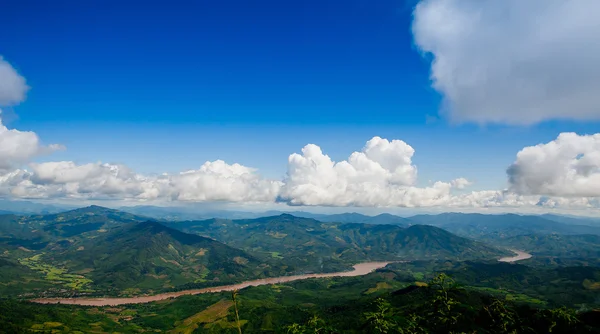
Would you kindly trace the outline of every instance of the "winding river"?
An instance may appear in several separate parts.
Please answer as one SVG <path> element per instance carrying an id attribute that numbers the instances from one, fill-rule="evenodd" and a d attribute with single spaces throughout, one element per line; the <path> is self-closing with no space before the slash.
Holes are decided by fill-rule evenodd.
<path id="1" fill-rule="evenodd" d="M 32 302 L 44 304 L 64 304 L 88 306 L 113 306 L 127 304 L 136 304 L 153 302 L 178 297 L 184 295 L 193 295 L 205 293 L 211 293 L 237 290 L 252 286 L 256 286 L 281 283 L 312 278 L 341 277 L 348 277 L 365 275 L 377 269 L 384 267 L 391 262 L 367 262 L 354 265 L 353 271 L 331 273 L 298 275 L 277 277 L 261 279 L 243 282 L 238 284 L 205 288 L 201 289 L 187 290 L 175 292 L 165 293 L 149 296 L 142 296 L 119 298 L 120 297 L 110 298 L 44 298 L 29 300 Z"/>
<path id="2" fill-rule="evenodd" d="M 179 291 L 148 296 L 95 298 L 44 298 L 29 300 L 32 302 L 44 304 L 66 304 L 88 306 L 113 306 L 127 304 L 136 304 L 153 302 L 178 297 L 184 295 L 193 295 L 205 293 L 212 293 L 237 290 L 252 286 L 268 285 L 312 278 L 343 277 L 361 276 L 386 266 L 389 262 L 367 262 L 354 265 L 354 269 L 351 271 L 343 272 L 286 276 L 277 277 L 246 281 L 238 284 L 212 287 L 190 290 Z M 531 258 L 531 254 L 521 251 L 510 249 L 516 256 L 500 258 L 498 261 L 503 262 L 514 262 Z"/>
<path id="3" fill-rule="evenodd" d="M 498 261 L 503 262 L 514 262 L 531 258 L 532 256 L 531 254 L 521 251 L 510 249 L 509 250 L 514 253 L 515 253 L 515 256 L 509 257 L 500 258 Z"/>

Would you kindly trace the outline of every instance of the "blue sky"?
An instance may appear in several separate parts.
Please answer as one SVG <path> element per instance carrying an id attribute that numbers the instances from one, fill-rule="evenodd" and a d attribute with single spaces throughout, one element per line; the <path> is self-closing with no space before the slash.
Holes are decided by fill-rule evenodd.
<path id="1" fill-rule="evenodd" d="M 4 122 L 11 128 L 34 131 L 44 143 L 61 143 L 68 149 L 37 158 L 35 162 L 69 160 L 80 164 L 99 161 L 124 164 L 140 173 L 176 172 L 197 168 L 206 161 L 219 159 L 256 168 L 266 177 L 280 179 L 285 176 L 288 156 L 309 143 L 317 144 L 335 161 L 346 159 L 374 136 L 405 141 L 416 150 L 413 160 L 419 171 L 418 185 L 426 186 L 431 179 L 449 181 L 463 176 L 474 182 L 473 189 L 501 189 L 507 186 L 506 168 L 515 160 L 516 153 L 524 147 L 552 141 L 562 132 L 595 133 L 600 125 L 597 121 L 567 121 L 545 120 L 526 125 L 455 123 L 439 113 L 442 97 L 432 86 L 430 78 L 430 56 L 424 58 L 415 44 L 411 28 L 416 1 L 252 1 L 175 1 L 171 2 L 103 1 L 9 1 L 0 13 L 0 30 L 12 32 L 3 36 L 0 54 L 24 77 L 31 88 L 25 101 L 12 109 L 17 117 L 5 114 Z"/>

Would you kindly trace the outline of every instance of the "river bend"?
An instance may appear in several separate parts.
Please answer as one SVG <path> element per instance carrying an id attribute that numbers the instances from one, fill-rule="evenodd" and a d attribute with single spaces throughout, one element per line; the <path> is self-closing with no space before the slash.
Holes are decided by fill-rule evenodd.
<path id="1" fill-rule="evenodd" d="M 178 297 L 184 295 L 193 295 L 205 293 L 211 293 L 237 290 L 252 286 L 268 285 L 312 278 L 343 277 L 361 276 L 386 266 L 389 262 L 367 262 L 354 265 L 352 271 L 331 273 L 311 274 L 276 277 L 247 281 L 237 284 L 173 292 L 165 293 L 150 296 L 95 298 L 44 298 L 29 300 L 32 302 L 44 304 L 63 304 L 89 306 L 112 306 L 128 304 L 136 304 L 153 302 Z"/>

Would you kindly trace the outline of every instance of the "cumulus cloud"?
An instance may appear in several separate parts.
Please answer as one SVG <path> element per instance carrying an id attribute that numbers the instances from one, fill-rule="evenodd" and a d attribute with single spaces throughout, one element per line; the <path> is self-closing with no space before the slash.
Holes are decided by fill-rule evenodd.
<path id="1" fill-rule="evenodd" d="M 221 201 L 244 202 L 273 202 L 277 195 L 282 182 L 264 179 L 253 169 L 236 163 L 232 165 L 228 164 L 221 160 L 211 162 L 207 162 L 201 166 L 198 170 L 192 170 L 168 177 L 172 193 L 171 198 L 182 201 Z"/>
<path id="2" fill-rule="evenodd" d="M 2 56 L 0 56 L 0 106 L 10 106 L 18 104 L 25 100 L 26 94 L 29 88 L 26 83 L 25 78 L 18 73 L 12 66 L 11 64 L 4 60 Z"/>
<path id="3" fill-rule="evenodd" d="M 63 146 L 54 144 L 47 146 L 43 146 L 40 142 L 39 138 L 35 132 L 21 131 L 14 129 L 9 129 L 0 122 L 0 171 L 4 171 L 12 169 L 31 160 L 33 158 L 40 155 L 50 153 L 64 148 Z"/>
<path id="4" fill-rule="evenodd" d="M 574 133 L 561 133 L 557 139 L 548 143 L 524 148 L 517 155 L 516 161 L 507 169 L 511 190 L 522 194 L 573 197 L 600 197 L 600 134 L 588 135 L 578 135 Z"/>
<path id="5" fill-rule="evenodd" d="M 490 0 L 473 1 L 469 0 L 421 0 L 414 9 L 412 29 L 415 43 L 425 56 L 432 57 L 431 76 L 433 86 L 444 97 L 444 110 L 451 120 L 458 122 L 530 124 L 551 119 L 600 119 L 600 67 L 596 65 L 600 55 L 600 21 L 596 15 L 600 10 L 600 1 L 592 0 L 504 0 L 500 1 Z"/>
<path id="6" fill-rule="evenodd" d="M 420 188 L 414 186 L 417 176 L 417 168 L 412 164 L 413 148 L 401 140 L 388 141 L 379 137 L 374 137 L 366 143 L 362 151 L 352 153 L 347 160 L 336 162 L 322 152 L 321 148 L 313 144 L 306 145 L 302 150 L 302 154 L 294 153 L 288 157 L 288 173 L 281 191 L 279 199 L 292 205 L 360 206 L 403 206 L 407 207 L 435 205 L 447 201 L 450 196 L 450 191 L 452 187 L 463 188 L 469 183 L 466 179 L 460 179 L 450 182 L 436 182 L 431 187 Z"/>
<path id="7" fill-rule="evenodd" d="M 30 169 L 13 171 L 0 178 L 0 184 L 3 189 L 2 193 L 21 198 L 115 199 L 191 201 L 193 202 L 216 201 L 243 202 L 273 202 L 279 190 L 280 182 L 263 179 L 253 169 L 237 164 L 230 165 L 222 161 L 218 160 L 213 162 L 206 162 L 200 169 L 187 171 L 177 174 L 165 174 L 158 176 L 145 176 L 136 173 L 124 165 L 93 163 L 78 165 L 70 161 L 37 163 L 30 164 Z"/>
<path id="8" fill-rule="evenodd" d="M 179 173 L 150 176 L 141 175 L 123 165 L 100 163 L 78 164 L 70 161 L 30 163 L 28 169 L 14 169 L 0 173 L 0 195 L 32 199 L 73 199 L 96 200 L 111 199 L 141 201 L 153 201 L 263 203 L 284 202 L 290 205 L 323 206 L 391 207 L 425 207 L 481 209 L 502 208 L 513 210 L 562 209 L 599 209 L 600 205 L 597 180 L 600 163 L 598 159 L 600 135 L 582 136 L 565 133 L 553 142 L 523 149 L 509 170 L 511 187 L 505 190 L 469 191 L 470 181 L 464 178 L 458 178 L 447 182 L 437 181 L 426 187 L 416 186 L 417 170 L 412 161 L 414 149 L 402 140 L 391 140 L 375 137 L 368 141 L 361 151 L 352 153 L 347 160 L 335 162 L 315 144 L 306 145 L 300 154 L 290 154 L 288 161 L 288 176 L 282 181 L 265 179 L 254 169 L 238 164 L 229 164 L 220 160 L 205 163 L 200 168 Z"/>

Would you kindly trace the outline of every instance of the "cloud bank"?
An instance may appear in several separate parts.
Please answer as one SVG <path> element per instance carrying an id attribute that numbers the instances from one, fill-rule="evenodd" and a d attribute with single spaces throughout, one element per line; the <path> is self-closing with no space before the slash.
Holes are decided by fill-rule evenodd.
<path id="1" fill-rule="evenodd" d="M 414 9 L 412 30 L 415 44 L 426 57 L 432 58 L 431 69 L 432 86 L 444 97 L 443 110 L 452 121 L 481 123 L 531 124 L 546 120 L 558 119 L 590 120 L 600 118 L 600 68 L 597 64 L 600 57 L 600 21 L 597 14 L 600 10 L 600 2 L 595 0 L 501 0 L 421 0 Z"/>
<path id="2" fill-rule="evenodd" d="M 514 162 L 507 170 L 509 187 L 503 190 L 467 191 L 472 183 L 464 178 L 436 182 L 426 187 L 417 187 L 417 168 L 412 161 L 415 150 L 405 142 L 374 137 L 359 151 L 352 153 L 346 160 L 335 162 L 317 145 L 308 144 L 298 153 L 291 154 L 288 159 L 288 174 L 283 180 L 272 180 L 264 178 L 254 169 L 238 164 L 229 164 L 220 160 L 205 163 L 197 169 L 178 173 L 149 176 L 140 174 L 123 165 L 99 163 L 79 164 L 70 161 L 30 163 L 26 169 L 16 168 L 0 173 L 0 194 L 8 197 L 30 199 L 123 200 L 136 201 L 181 202 L 283 203 L 306 206 L 367 207 L 391 208 L 396 207 L 420 208 L 426 207 L 483 209 L 488 208 L 531 209 L 555 208 L 564 209 L 600 209 L 599 175 L 600 171 L 600 135 L 580 135 L 563 132 L 555 141 L 525 148 L 518 153 Z M 15 166 L 9 161 L 6 166 Z"/>

